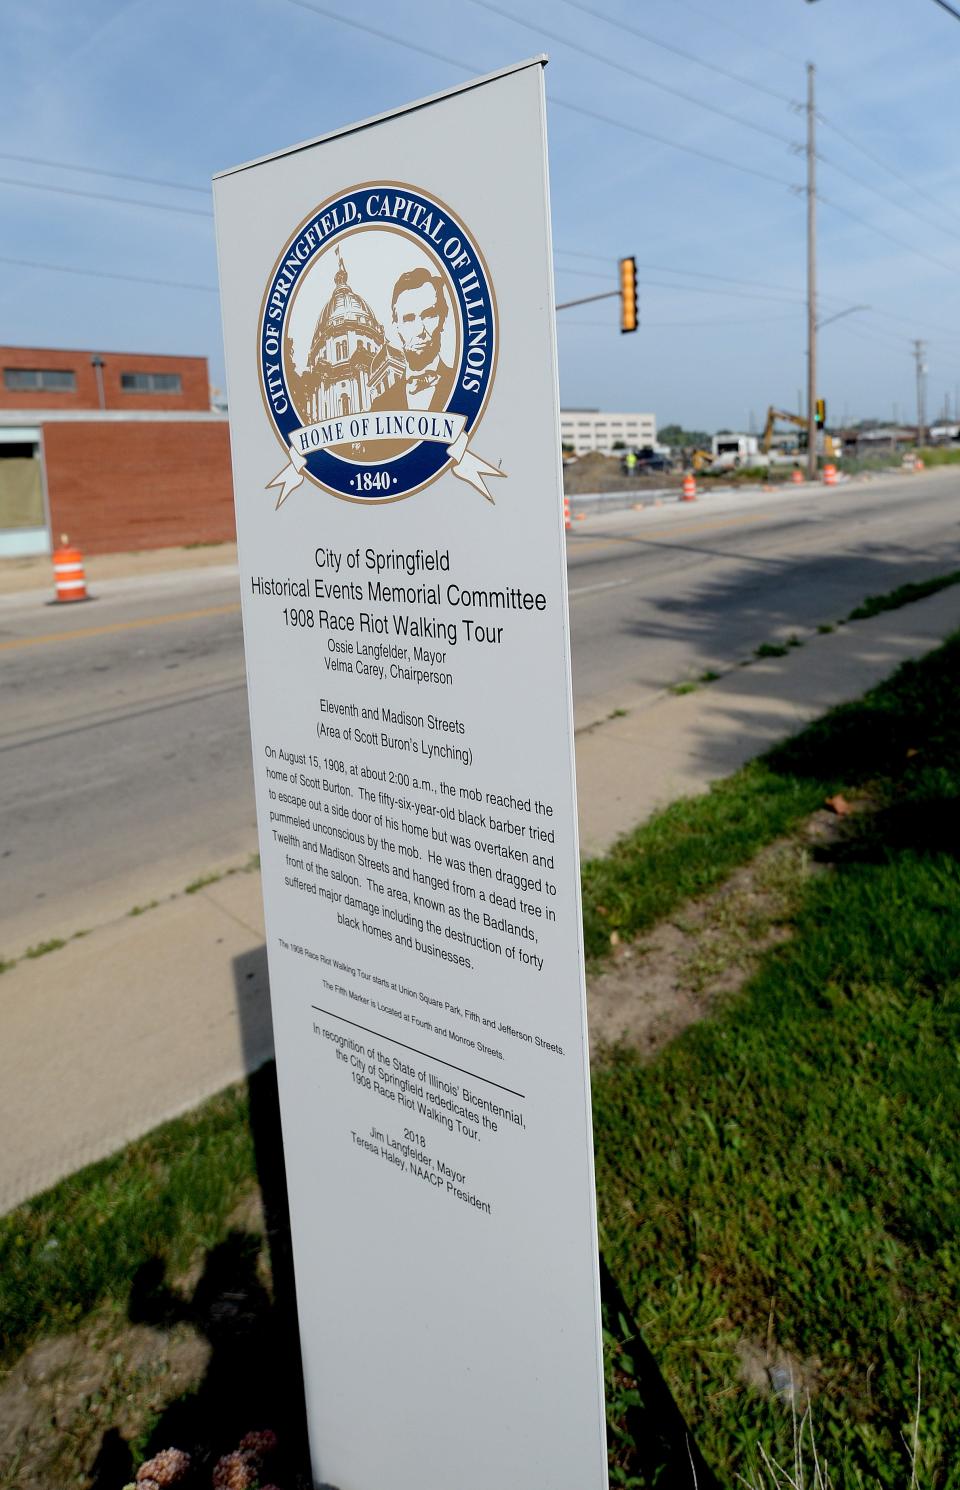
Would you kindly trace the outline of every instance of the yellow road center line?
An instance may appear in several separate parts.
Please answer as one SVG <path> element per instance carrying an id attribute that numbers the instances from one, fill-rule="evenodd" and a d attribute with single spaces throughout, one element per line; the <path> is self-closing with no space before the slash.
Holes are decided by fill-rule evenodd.
<path id="1" fill-rule="evenodd" d="M 120 633 L 129 630 L 156 626 L 176 622 L 193 620 L 236 612 L 240 610 L 239 601 L 218 606 L 138 619 L 67 631 L 62 631 L 29 638 L 21 638 L 0 642 L 0 651 L 13 650 L 33 646 Z"/>

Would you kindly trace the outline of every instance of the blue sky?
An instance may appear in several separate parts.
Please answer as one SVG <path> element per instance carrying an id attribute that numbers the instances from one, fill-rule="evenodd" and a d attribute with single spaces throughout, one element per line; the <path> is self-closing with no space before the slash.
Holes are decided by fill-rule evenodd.
<path id="1" fill-rule="evenodd" d="M 633 252 L 640 267 L 642 330 L 621 338 L 613 302 L 558 314 L 562 403 L 655 412 L 660 422 L 743 428 L 771 402 L 790 409 L 804 380 L 805 203 L 801 194 L 804 118 L 790 104 L 804 97 L 806 60 L 817 64 L 819 126 L 821 317 L 866 304 L 821 331 L 821 390 L 832 417 L 915 417 L 914 337 L 927 341 L 929 414 L 960 393 L 959 24 L 930 0 L 461 0 L 327 0 L 325 16 L 294 0 L 6 0 L 0 67 L 0 343 L 205 354 L 216 385 L 224 375 L 208 182 L 214 172 L 542 51 L 546 52 L 557 295 L 560 302 L 613 287 L 617 256 Z M 164 180 L 164 186 L 69 170 L 68 165 Z M 659 41 L 740 76 L 741 83 L 655 44 Z"/>

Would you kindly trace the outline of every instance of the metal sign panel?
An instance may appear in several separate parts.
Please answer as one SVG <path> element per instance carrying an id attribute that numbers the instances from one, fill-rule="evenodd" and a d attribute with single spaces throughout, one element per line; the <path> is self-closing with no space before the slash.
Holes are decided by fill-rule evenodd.
<path id="1" fill-rule="evenodd" d="M 542 58 L 521 66 L 217 178 L 215 185 L 246 649 L 271 988 L 311 1442 L 316 1482 L 345 1489 L 587 1490 L 607 1484 L 581 921 Z"/>

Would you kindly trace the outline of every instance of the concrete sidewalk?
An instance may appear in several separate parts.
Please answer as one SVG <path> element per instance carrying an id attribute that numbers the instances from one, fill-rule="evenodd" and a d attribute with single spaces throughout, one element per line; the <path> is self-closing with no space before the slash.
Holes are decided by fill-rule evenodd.
<path id="1" fill-rule="evenodd" d="M 0 1124 L 8 1139 L 0 1159 L 0 1212 L 196 1104 L 262 1063 L 272 1051 L 259 874 L 238 872 L 191 895 L 181 895 L 146 913 L 107 924 L 57 951 L 18 964 L 0 977 Z M 698 792 L 838 702 L 855 698 L 905 660 L 927 653 L 960 624 L 959 586 L 911 606 L 804 641 L 782 658 L 756 662 L 681 698 L 667 693 L 642 710 L 583 731 L 576 739 L 583 855 L 602 854 L 619 835 L 680 794 Z"/>
<path id="2" fill-rule="evenodd" d="M 175 547 L 89 556 L 85 558 L 84 567 L 89 590 L 95 591 L 98 584 L 128 579 L 132 580 L 223 566 L 237 570 L 237 547 L 235 543 L 219 543 L 185 547 Z M 0 600 L 14 596 L 22 598 L 32 595 L 54 599 L 54 583 L 52 557 L 47 555 L 0 559 Z"/>

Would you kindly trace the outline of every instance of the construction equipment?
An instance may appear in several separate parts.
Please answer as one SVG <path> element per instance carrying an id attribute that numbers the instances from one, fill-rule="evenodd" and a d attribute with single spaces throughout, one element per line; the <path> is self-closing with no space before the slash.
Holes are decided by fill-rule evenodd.
<path id="1" fill-rule="evenodd" d="M 805 450 L 805 441 L 808 428 L 808 422 L 805 416 L 777 409 L 770 405 L 768 409 L 761 448 L 765 454 L 769 454 L 773 439 L 775 423 L 779 421 L 792 424 L 798 427 L 803 433 L 798 443 L 798 450 Z M 839 441 L 835 441 L 831 435 L 822 429 L 818 442 L 822 441 L 821 452 L 829 459 L 840 459 L 842 447 Z"/>

